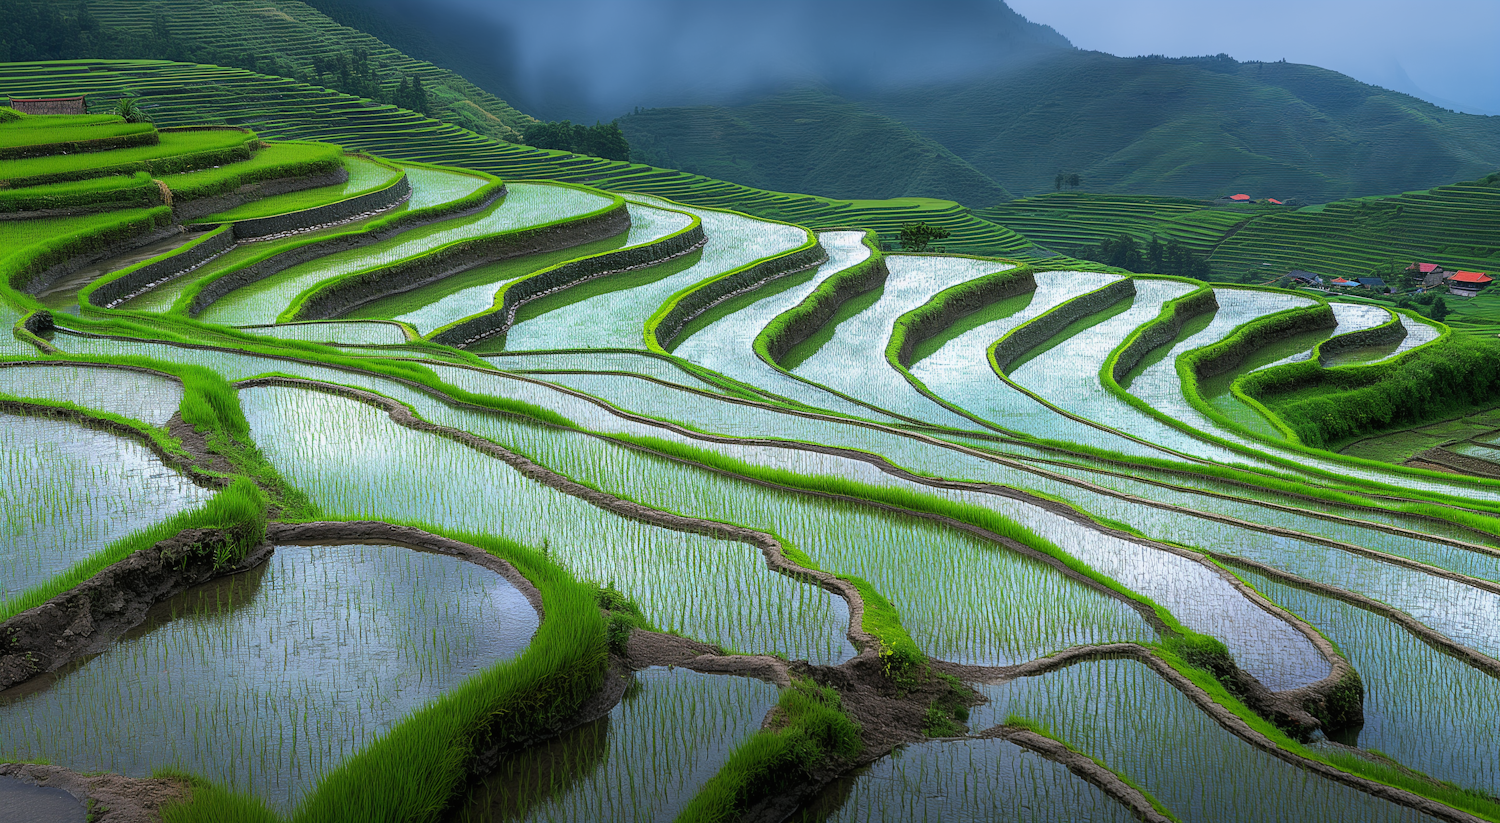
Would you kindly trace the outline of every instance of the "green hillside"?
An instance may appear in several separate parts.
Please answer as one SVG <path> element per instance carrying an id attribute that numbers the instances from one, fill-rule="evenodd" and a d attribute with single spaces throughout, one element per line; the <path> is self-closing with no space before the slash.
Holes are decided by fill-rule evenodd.
<path id="1" fill-rule="evenodd" d="M 1010 199 L 1006 190 L 940 145 L 921 136 L 903 124 L 823 91 L 809 89 L 792 92 L 739 109 L 710 106 L 645 110 L 620 121 L 638 161 L 768 189 L 857 198 L 932 197 L 953 200 L 975 208 Z"/>
<path id="2" fill-rule="evenodd" d="M 479 169 L 510 179 L 546 179 L 582 183 L 611 190 L 654 194 L 694 205 L 727 208 L 771 219 L 791 221 L 816 229 L 857 228 L 877 231 L 885 242 L 893 242 L 905 222 L 928 222 L 948 229 L 953 235 L 941 244 L 949 251 L 1020 257 L 1049 256 L 1016 233 L 980 217 L 955 202 L 935 199 L 843 200 L 762 190 L 681 172 L 533 148 L 497 140 L 408 111 L 285 78 L 266 76 L 238 69 L 158 61 L 69 61 L 65 62 L 0 64 L 0 95 L 34 96 L 88 94 L 92 109 L 109 110 L 119 96 L 138 95 L 147 98 L 159 126 L 223 123 L 250 127 L 267 138 L 329 142 L 399 160 L 413 160 Z"/>
<path id="3" fill-rule="evenodd" d="M 129 0 L 91 0 L 86 8 L 100 28 L 123 35 L 115 49 L 90 49 L 88 41 L 58 45 L 56 56 L 115 56 L 160 57 L 251 69 L 369 97 L 393 100 L 404 82 L 409 90 L 419 78 L 428 100 L 427 112 L 437 118 L 492 137 L 513 138 L 533 119 L 456 73 L 413 58 L 362 31 L 339 24 L 309 5 L 293 0 L 161 0 L 145 4 Z M 28 0 L 21 0 L 11 14 L 19 13 Z M 61 22 L 78 19 L 65 16 Z"/>
<path id="4" fill-rule="evenodd" d="M 1122 234 L 1144 241 L 1153 235 L 1177 241 L 1207 257 L 1217 278 L 1259 283 L 1296 268 L 1328 276 L 1361 276 L 1374 272 L 1386 274 L 1415 262 L 1434 262 L 1449 270 L 1500 272 L 1500 173 L 1478 180 L 1392 196 L 1351 199 L 1325 205 L 1295 209 L 1261 205 L 1248 207 L 1218 205 L 1190 199 L 1063 192 L 1021 199 L 977 212 L 980 217 L 1015 230 L 1040 246 L 1066 255 Z"/>
<path id="5" fill-rule="evenodd" d="M 1098 53 L 1076 51 L 985 82 L 897 93 L 868 103 L 943 145 L 1019 196 L 1050 191 L 1058 171 L 1079 173 L 1092 191 L 1212 198 L 1234 193 L 1317 202 L 1425 188 L 1481 177 L 1500 168 L 1500 118 L 1460 114 L 1320 68 L 1289 63 L 1239 63 L 1230 59 L 1124 59 Z"/>
<path id="6" fill-rule="evenodd" d="M 1087 191 L 1210 199 L 1235 193 L 1312 203 L 1427 188 L 1480 177 L 1500 168 L 1500 118 L 1459 114 L 1316 67 L 1282 63 L 1240 63 L 1227 59 L 1124 59 L 1094 52 L 1068 52 L 1013 72 L 952 86 L 924 86 L 853 101 L 832 96 L 793 93 L 730 108 L 657 109 L 621 120 L 633 143 L 650 146 L 656 162 L 749 184 L 800 173 L 810 182 L 798 190 L 831 190 L 876 197 L 919 173 L 925 186 L 972 205 L 985 206 L 965 193 L 976 171 L 1019 197 L 1050 192 L 1059 172 L 1080 174 Z M 900 133 L 892 119 L 947 151 L 915 164 L 902 153 L 911 141 L 883 135 Z M 849 122 L 875 122 L 875 114 L 885 115 L 881 140 L 870 140 Z M 811 171 L 786 157 L 790 148 L 816 166 Z M 904 173 L 892 176 L 891 159 Z"/>
<path id="7" fill-rule="evenodd" d="M 1275 207 L 1215 206 L 1212 202 L 1185 198 L 1096 194 L 1081 192 L 1059 192 L 1015 201 L 978 211 L 982 217 L 1009 227 L 1041 245 L 1060 252 L 1072 252 L 1082 246 L 1095 245 L 1124 234 L 1145 242 L 1154 235 L 1164 240 L 1175 239 L 1195 252 L 1209 253 L 1231 232 Z"/>

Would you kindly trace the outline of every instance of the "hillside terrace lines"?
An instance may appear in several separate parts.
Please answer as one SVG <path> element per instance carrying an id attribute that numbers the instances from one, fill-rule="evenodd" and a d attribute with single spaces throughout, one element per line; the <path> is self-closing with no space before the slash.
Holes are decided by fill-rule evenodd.
<path id="1" fill-rule="evenodd" d="M 833 336 L 818 351 L 792 371 L 799 376 L 827 386 L 874 406 L 933 425 L 959 429 L 972 428 L 978 425 L 955 414 L 916 391 L 884 360 L 884 344 L 896 319 L 948 287 L 1008 268 L 1008 264 L 979 259 L 897 255 L 887 258 L 890 274 L 876 303 L 838 326 Z"/>
<path id="2" fill-rule="evenodd" d="M 567 303 L 542 314 L 520 320 L 507 331 L 502 343 L 505 351 L 551 350 L 564 340 L 569 348 L 605 348 L 644 349 L 647 322 L 655 310 L 676 292 L 752 264 L 784 255 L 809 242 L 810 234 L 803 228 L 765 222 L 724 211 L 685 209 L 701 219 L 707 241 L 697 259 L 684 257 L 683 264 L 672 265 L 659 277 L 623 290 L 610 290 L 576 299 L 567 291 L 559 295 Z M 635 202 L 664 207 L 671 204 L 648 198 L 630 198 Z M 476 351 L 490 350 L 488 344 L 481 344 Z M 607 288 L 607 278 L 597 282 Z"/>
<path id="3" fill-rule="evenodd" d="M 609 199 L 573 189 L 538 185 L 509 185 L 510 195 L 477 217 L 435 224 L 427 228 L 409 231 L 371 246 L 346 253 L 322 257 L 280 273 L 267 280 L 243 288 L 212 303 L 200 316 L 207 322 L 237 325 L 263 324 L 276 321 L 300 293 L 319 284 L 358 271 L 387 266 L 426 255 L 451 244 L 521 230 L 585 215 L 609 206 Z"/>

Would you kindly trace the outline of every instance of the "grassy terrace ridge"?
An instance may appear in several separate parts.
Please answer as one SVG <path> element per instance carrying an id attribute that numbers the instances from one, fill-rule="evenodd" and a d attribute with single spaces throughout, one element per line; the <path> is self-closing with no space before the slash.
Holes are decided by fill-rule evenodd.
<path id="1" fill-rule="evenodd" d="M 0 180 L 8 181 L 11 188 L 88 179 L 145 170 L 157 175 L 194 170 L 250 158 L 255 138 L 253 133 L 237 129 L 224 129 L 162 133 L 158 144 L 110 151 L 0 161 Z"/>
<path id="2" fill-rule="evenodd" d="M 1164 242 L 1174 239 L 1195 252 L 1209 254 L 1229 233 L 1266 214 L 1290 210 L 1272 206 L 1227 206 L 1210 201 L 1185 198 L 1102 194 L 1068 191 L 1015 200 L 977 211 L 981 217 L 1011 228 L 1039 245 L 1065 253 L 1126 234 L 1144 243 L 1154 235 Z"/>
<path id="3" fill-rule="evenodd" d="M 348 181 L 341 184 L 259 199 L 229 210 L 200 218 L 202 223 L 221 223 L 286 214 L 338 202 L 383 189 L 395 183 L 401 176 L 400 170 L 387 162 L 355 155 L 344 155 L 339 159 L 349 175 Z M 298 145 L 287 143 L 274 143 L 260 154 L 264 155 L 281 147 Z"/>

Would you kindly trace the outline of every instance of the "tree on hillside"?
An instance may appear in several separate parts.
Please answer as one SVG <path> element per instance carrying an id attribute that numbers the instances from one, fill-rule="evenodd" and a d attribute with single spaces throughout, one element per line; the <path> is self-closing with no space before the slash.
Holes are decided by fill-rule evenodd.
<path id="1" fill-rule="evenodd" d="M 591 128 L 565 120 L 558 122 L 539 121 L 528 126 L 523 133 L 523 142 L 533 147 L 566 151 L 627 162 L 631 159 L 630 146 L 617 121 L 606 124 L 595 123 Z"/>
<path id="2" fill-rule="evenodd" d="M 1076 189 L 1082 186 L 1083 182 L 1081 176 L 1076 173 L 1071 173 L 1067 174 L 1059 172 L 1056 176 L 1055 181 L 1055 188 L 1060 191 L 1065 185 L 1072 189 Z"/>
<path id="3" fill-rule="evenodd" d="M 1448 316 L 1449 312 L 1446 302 L 1442 297 L 1438 297 L 1433 303 L 1430 310 L 1430 318 L 1436 321 L 1442 321 Z"/>
<path id="4" fill-rule="evenodd" d="M 901 228 L 900 241 L 903 250 L 911 252 L 923 252 L 928 250 L 929 245 L 932 241 L 944 239 L 951 235 L 951 231 L 945 228 L 922 222 L 904 224 Z"/>

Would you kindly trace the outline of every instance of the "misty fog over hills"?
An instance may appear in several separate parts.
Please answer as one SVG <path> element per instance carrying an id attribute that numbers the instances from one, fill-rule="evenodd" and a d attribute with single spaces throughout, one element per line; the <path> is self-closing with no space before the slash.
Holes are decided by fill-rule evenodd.
<path id="1" fill-rule="evenodd" d="M 619 118 L 638 160 L 760 187 L 851 198 L 938 197 L 976 206 L 1050 190 L 1058 173 L 1078 174 L 1092 191 L 1210 197 L 1240 192 L 1313 202 L 1423 188 L 1484 175 L 1500 167 L 1500 118 L 1460 114 L 1314 66 L 1284 63 L 1243 63 L 1225 58 L 1123 58 L 1073 48 L 1062 32 L 1029 22 L 1000 0 L 857 0 L 732 2 L 568 0 L 543 4 L 470 0 L 313 0 L 311 4 L 420 56 L 451 67 L 535 117 L 586 122 Z"/>

